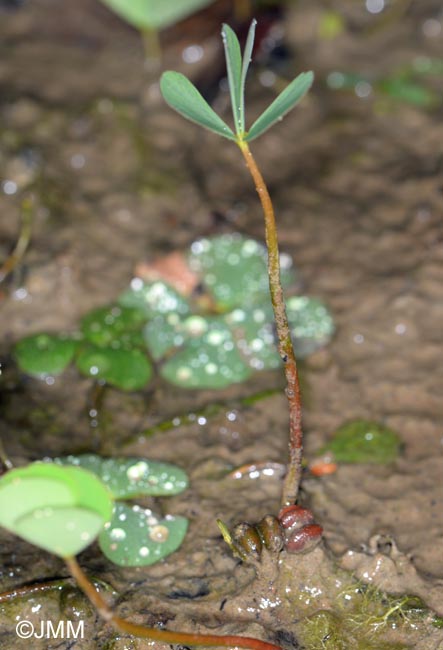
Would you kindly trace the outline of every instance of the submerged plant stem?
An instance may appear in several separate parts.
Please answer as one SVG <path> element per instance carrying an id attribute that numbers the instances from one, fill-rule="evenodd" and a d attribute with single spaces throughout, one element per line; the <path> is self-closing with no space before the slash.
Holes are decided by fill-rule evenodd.
<path id="1" fill-rule="evenodd" d="M 157 629 L 132 623 L 117 616 L 112 610 L 84 573 L 74 557 L 64 559 L 71 574 L 99 613 L 106 621 L 110 622 L 119 630 L 140 638 L 145 638 L 169 644 L 194 645 L 213 647 L 235 647 L 256 650 L 282 650 L 279 646 L 253 638 L 230 635 L 218 635 L 183 633 Z"/>
<path id="2" fill-rule="evenodd" d="M 270 291 L 277 333 L 279 354 L 284 364 L 284 368 L 287 385 L 286 394 L 289 405 L 289 461 L 287 473 L 284 481 L 282 495 L 282 506 L 291 505 L 296 502 L 301 479 L 303 443 L 301 420 L 301 402 L 300 389 L 297 366 L 286 311 L 280 276 L 280 267 L 277 231 L 273 206 L 266 184 L 246 141 L 239 139 L 237 143 L 244 157 L 248 169 L 253 179 L 264 212 L 266 241 L 268 252 L 268 270 Z"/>

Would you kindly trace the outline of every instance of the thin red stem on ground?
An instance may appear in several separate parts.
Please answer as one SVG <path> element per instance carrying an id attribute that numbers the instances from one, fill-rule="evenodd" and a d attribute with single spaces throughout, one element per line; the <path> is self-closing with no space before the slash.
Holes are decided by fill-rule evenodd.
<path id="1" fill-rule="evenodd" d="M 147 627 L 133 623 L 117 616 L 86 576 L 77 562 L 75 558 L 65 558 L 66 565 L 79 586 L 87 596 L 98 612 L 104 619 L 112 624 L 119 630 L 140 638 L 145 638 L 169 644 L 175 644 L 197 646 L 243 648 L 253 650 L 282 650 L 279 646 L 253 638 L 230 635 L 197 634 L 176 632 Z"/>

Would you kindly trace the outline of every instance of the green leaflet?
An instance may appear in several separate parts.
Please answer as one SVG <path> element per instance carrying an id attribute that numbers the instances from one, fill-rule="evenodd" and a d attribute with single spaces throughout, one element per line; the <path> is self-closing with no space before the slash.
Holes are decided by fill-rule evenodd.
<path id="1" fill-rule="evenodd" d="M 180 493 L 188 486 L 188 479 L 186 473 L 177 466 L 167 463 L 137 457 L 123 458 L 106 458 L 93 454 L 83 454 L 51 459 L 51 462 L 64 466 L 76 466 L 93 473 L 105 484 L 115 499 L 128 499 L 143 496 L 168 496 Z"/>
<path id="2" fill-rule="evenodd" d="M 247 38 L 243 55 L 240 90 L 240 115 L 242 126 L 242 134 L 245 129 L 245 118 L 244 95 L 246 78 L 251 60 L 253 47 L 254 44 L 255 32 L 257 22 L 254 18 L 251 23 Z"/>
<path id="3" fill-rule="evenodd" d="M 72 360 L 76 351 L 78 344 L 74 339 L 62 335 L 42 333 L 30 336 L 22 339 L 15 345 L 14 354 L 18 364 L 23 371 L 30 375 L 40 377 L 45 377 L 49 375 L 58 375 L 67 367 Z"/>
<path id="4" fill-rule="evenodd" d="M 165 101 L 175 110 L 188 119 L 222 136 L 232 140 L 236 139 L 234 133 L 229 127 L 213 110 L 195 87 L 185 76 L 180 73 L 172 71 L 168 71 L 162 74 L 160 82 L 160 88 Z"/>
<path id="5" fill-rule="evenodd" d="M 312 72 L 300 73 L 280 94 L 254 123 L 246 135 L 245 140 L 249 142 L 257 138 L 288 113 L 301 99 L 309 89 L 313 82 L 314 76 Z"/>
<path id="6" fill-rule="evenodd" d="M 244 108 L 242 112 L 242 90 L 241 86 L 242 80 L 242 59 L 239 41 L 236 35 L 228 25 L 224 24 L 221 32 L 224 46 L 232 108 L 236 134 L 242 134 L 245 128 L 244 119 Z"/>
<path id="7" fill-rule="evenodd" d="M 196 11 L 210 4 L 214 0 L 102 0 L 102 2 L 129 23 L 141 30 L 148 29 L 163 29 L 181 20 Z"/>
<path id="8" fill-rule="evenodd" d="M 168 515 L 163 519 L 156 516 L 152 511 L 144 509 L 137 505 L 131 505 L 123 503 L 116 503 L 112 519 L 101 532 L 99 538 L 99 545 L 105 556 L 115 564 L 122 566 L 147 566 L 155 563 L 177 550 L 181 544 L 187 531 L 188 521 L 184 517 Z"/>
<path id="9" fill-rule="evenodd" d="M 133 391 L 142 389 L 151 378 L 153 370 L 150 362 L 142 350 L 136 349 L 129 349 L 106 347 L 101 347 L 90 344 L 84 346 L 76 359 L 77 368 L 85 376 L 104 381 L 108 384 L 122 390 Z"/>

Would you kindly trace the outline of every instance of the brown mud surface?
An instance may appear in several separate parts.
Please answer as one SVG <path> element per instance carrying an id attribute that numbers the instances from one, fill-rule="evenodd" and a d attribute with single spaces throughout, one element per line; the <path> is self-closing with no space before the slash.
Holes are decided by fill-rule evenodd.
<path id="1" fill-rule="evenodd" d="M 279 509 L 282 471 L 257 472 L 236 480 L 227 473 L 245 463 L 285 463 L 287 416 L 284 395 L 275 393 L 248 405 L 241 398 L 284 387 L 279 373 L 267 373 L 220 392 L 185 392 L 160 382 L 138 394 L 107 393 L 103 416 L 108 453 L 143 456 L 174 462 L 190 473 L 191 489 L 161 504 L 165 511 L 189 517 L 190 530 L 181 549 L 158 566 L 128 570 L 110 566 L 94 545 L 79 558 L 86 571 L 118 591 L 119 612 L 135 621 L 187 630 L 250 635 L 296 647 L 297 627 L 290 616 L 295 595 L 311 584 L 310 598 L 329 599 L 342 588 L 332 557 L 363 580 L 397 594 L 415 593 L 443 617 L 443 359 L 442 346 L 443 298 L 443 125 L 440 114 L 387 98 L 374 91 L 367 97 L 329 90 L 325 81 L 332 71 L 345 70 L 376 77 L 422 56 L 441 57 L 443 33 L 440 1 L 391 2 L 391 11 L 372 16 L 361 3 L 345 0 L 329 3 L 344 16 L 344 32 L 334 39 L 318 38 L 324 3 L 316 0 L 295 1 L 278 27 L 295 57 L 280 64 L 282 76 L 313 68 L 317 80 L 313 91 L 294 112 L 253 147 L 275 201 L 282 250 L 292 256 L 305 284 L 302 290 L 327 302 L 338 328 L 332 343 L 303 364 L 305 452 L 309 460 L 341 423 L 356 418 L 375 419 L 398 431 L 404 447 L 400 458 L 390 466 L 340 465 L 336 474 L 318 479 L 306 475 L 302 496 L 323 528 L 329 556 L 320 549 L 300 560 L 285 557 L 248 588 L 255 571 L 232 558 L 214 523 L 219 516 L 229 525 L 245 520 L 254 521 Z M 69 370 L 49 386 L 18 375 L 8 354 L 15 339 L 41 331 L 73 330 L 80 317 L 93 307 L 111 302 L 128 285 L 135 265 L 184 248 L 201 235 L 236 230 L 262 240 L 264 227 L 255 192 L 236 148 L 188 124 L 165 107 L 143 71 L 143 54 L 138 35 L 93 1 L 36 0 L 7 11 L 0 2 L 0 175 L 0 257 L 4 260 L 18 236 L 22 193 L 31 183 L 36 207 L 31 246 L 21 267 L 1 294 L 2 439 L 14 463 L 95 447 L 97 434 L 89 428 L 86 412 L 91 386 Z M 15 620 L 69 617 L 87 621 L 84 640 L 33 640 L 33 648 L 146 648 L 150 644 L 112 636 L 73 587 L 62 562 L 1 531 L 1 592 L 32 581 L 60 579 L 67 585 L 0 609 L 2 647 L 19 650 L 30 647 L 14 633 Z M 191 32 L 166 34 L 165 65 L 176 68 L 180 49 L 199 40 Z M 251 73 L 249 114 L 253 117 L 268 102 L 273 90 L 260 85 L 260 66 Z M 423 650 L 443 649 L 443 630 L 400 641 Z M 210 60 L 217 57 L 219 29 L 208 29 L 203 44 Z M 170 418 L 180 418 L 171 430 L 146 436 L 141 433 Z M 195 66 L 180 63 L 182 70 L 201 79 L 206 57 Z M 213 404 L 219 405 L 216 415 L 184 418 Z M 229 120 L 228 98 L 222 93 L 215 101 Z"/>

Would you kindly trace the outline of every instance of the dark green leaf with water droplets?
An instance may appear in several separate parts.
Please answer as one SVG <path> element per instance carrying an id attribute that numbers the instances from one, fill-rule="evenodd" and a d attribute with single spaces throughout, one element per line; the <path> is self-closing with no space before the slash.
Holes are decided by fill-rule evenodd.
<path id="1" fill-rule="evenodd" d="M 120 349 L 104 348 L 90 344 L 82 348 L 76 360 L 76 365 L 81 373 L 96 380 L 103 380 L 108 384 L 117 388 L 128 391 L 138 390 L 144 387 L 152 377 L 152 365 L 144 353 L 137 349 Z"/>
<path id="2" fill-rule="evenodd" d="M 261 135 L 289 112 L 303 97 L 312 85 L 314 77 L 311 71 L 302 73 L 295 78 L 280 94 L 253 124 L 244 139 L 249 142 L 255 139 Z"/>
<path id="3" fill-rule="evenodd" d="M 235 136 L 232 130 L 228 126 L 213 110 L 195 87 L 185 76 L 180 73 L 171 71 L 163 72 L 160 82 L 160 88 L 165 101 L 176 111 L 186 118 L 228 139 L 235 140 Z"/>
<path id="4" fill-rule="evenodd" d="M 187 332 L 188 339 L 181 350 L 170 359 L 164 363 L 161 369 L 162 376 L 170 382 L 181 387 L 199 389 L 219 389 L 243 381 L 249 377 L 251 372 L 239 353 L 230 330 L 221 318 L 204 318 L 197 316 L 187 318 L 184 324 L 184 328 L 188 327 Z"/>
<path id="5" fill-rule="evenodd" d="M 289 298 L 286 302 L 287 315 L 291 330 L 296 356 L 301 359 L 306 357 L 329 342 L 333 335 L 335 330 L 333 321 L 329 311 L 323 303 L 317 299 L 306 296 L 295 296 Z"/>
<path id="6" fill-rule="evenodd" d="M 159 315 L 146 324 L 143 333 L 145 344 L 154 360 L 157 361 L 164 357 L 173 350 L 181 346 L 184 342 L 184 336 L 182 330 L 182 321 L 177 314 L 172 313 L 164 317 Z"/>
<path id="7" fill-rule="evenodd" d="M 15 346 L 14 351 L 14 355 L 19 366 L 22 370 L 30 375 L 41 377 L 52 375 L 57 375 L 64 371 L 72 360 L 77 348 L 78 342 L 71 338 L 62 335 L 46 334 L 42 333 L 21 339 Z"/>
<path id="8" fill-rule="evenodd" d="M 186 473 L 178 467 L 172 464 L 135 457 L 125 458 L 106 458 L 93 454 L 73 455 L 65 457 L 52 459 L 56 464 L 69 465 L 80 467 L 94 473 L 108 488 L 115 499 L 123 499 L 134 498 L 138 496 L 165 496 L 178 494 L 188 487 L 188 479 Z"/>
<path id="9" fill-rule="evenodd" d="M 363 420 L 355 420 L 345 424 L 335 431 L 330 441 L 322 448 L 321 453 L 325 451 L 331 451 L 338 462 L 351 463 L 375 463 L 382 464 L 389 463 L 395 460 L 399 454 L 401 443 L 399 436 L 392 430 L 376 422 Z"/>
<path id="10" fill-rule="evenodd" d="M 225 319 L 233 332 L 238 348 L 250 367 L 254 370 L 268 370 L 280 367 L 281 361 L 275 343 L 272 306 L 269 301 L 262 304 L 258 304 L 245 309 L 238 307 L 226 315 Z"/>
<path id="11" fill-rule="evenodd" d="M 93 310 L 84 316 L 81 322 L 81 330 L 86 340 L 98 346 L 107 347 L 105 346 L 126 347 L 135 347 L 143 345 L 143 340 L 141 334 L 141 329 L 143 324 L 146 320 L 146 316 L 142 310 L 136 308 L 117 305 L 111 305 Z"/>
<path id="12" fill-rule="evenodd" d="M 0 480 L 0 524 L 12 532 L 37 546 L 62 557 L 70 557 L 80 552 L 91 543 L 111 516 L 113 504 L 111 496 L 106 487 L 91 473 L 79 468 L 62 468 L 52 464 L 37 462 L 26 467 L 8 471 Z"/>
<path id="13" fill-rule="evenodd" d="M 264 296 L 269 296 L 269 283 L 267 269 L 267 255 L 266 248 L 258 242 L 235 233 L 204 239 L 198 240 L 192 244 L 189 256 L 189 263 L 191 270 L 202 275 L 203 281 L 208 290 L 212 295 L 220 311 L 227 311 L 239 305 L 246 306 L 258 300 L 262 301 Z M 297 280 L 292 266 L 292 262 L 288 256 L 282 254 L 281 261 L 283 286 L 291 285 Z"/>
<path id="14" fill-rule="evenodd" d="M 186 299 L 182 296 L 170 286 L 162 281 L 158 281 L 147 283 L 138 278 L 134 278 L 129 289 L 122 293 L 119 297 L 118 302 L 121 306 L 135 308 L 145 313 L 145 320 L 160 315 L 165 315 L 171 313 L 182 315 L 187 315 L 190 311 L 190 306 Z"/>
<path id="15" fill-rule="evenodd" d="M 122 503 L 116 503 L 114 513 L 111 521 L 101 533 L 99 537 L 100 548 L 106 557 L 119 566 L 147 566 L 155 563 L 174 552 L 181 544 L 187 531 L 188 521 L 184 517 L 168 515 L 162 519 L 153 514 L 151 510 L 145 510 L 139 506 L 132 506 Z"/>

